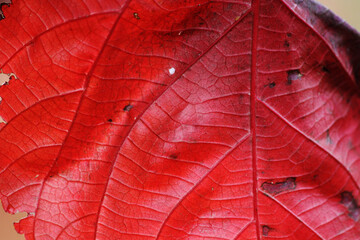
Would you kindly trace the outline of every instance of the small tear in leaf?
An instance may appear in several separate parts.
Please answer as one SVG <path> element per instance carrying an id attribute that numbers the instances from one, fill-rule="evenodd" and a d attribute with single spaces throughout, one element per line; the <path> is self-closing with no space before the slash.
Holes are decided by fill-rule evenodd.
<path id="1" fill-rule="evenodd" d="M 3 71 L 1 68 L 0 79 L 0 86 L 7 85 L 13 76 L 15 78 L 13 79 L 18 79 L 16 75 L 13 73 L 7 73 L 9 74 L 3 73 Z"/>
<path id="2" fill-rule="evenodd" d="M 2 123 L 6 124 L 7 123 L 0 115 L 0 125 Z"/>
<path id="3" fill-rule="evenodd" d="M 11 6 L 9 5 L 13 3 L 12 2 L 11 0 L 0 0 L 0 20 L 4 19 L 5 17 L 2 10 L 3 5 Z"/>

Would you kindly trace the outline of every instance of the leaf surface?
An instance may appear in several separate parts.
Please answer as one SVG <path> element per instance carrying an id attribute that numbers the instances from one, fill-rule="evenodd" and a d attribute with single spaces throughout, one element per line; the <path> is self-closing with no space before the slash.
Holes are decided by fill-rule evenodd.
<path id="1" fill-rule="evenodd" d="M 14 225 L 28 239 L 46 240 L 95 239 L 280 239 L 360 239 L 360 121 L 360 102 L 358 85 L 360 73 L 360 39 L 358 33 L 326 9 L 310 0 L 183 0 L 126 0 L 93 0 L 71 1 L 50 0 L 16 1 L 6 11 L 6 19 L 0 21 L 0 65 L 5 74 L 12 73 L 18 77 L 0 88 L 0 115 L 4 120 L 0 132 L 0 196 L 6 212 L 28 212 L 29 216 Z"/>

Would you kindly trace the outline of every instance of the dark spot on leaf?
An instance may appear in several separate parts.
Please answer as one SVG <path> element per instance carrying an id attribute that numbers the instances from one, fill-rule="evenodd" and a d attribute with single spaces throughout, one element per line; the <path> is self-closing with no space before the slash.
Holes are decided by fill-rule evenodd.
<path id="1" fill-rule="evenodd" d="M 122 109 L 126 112 L 130 111 L 130 110 L 134 107 L 130 104 L 127 105 Z"/>
<path id="2" fill-rule="evenodd" d="M 113 120 L 111 119 L 106 120 L 111 123 Z"/>
<path id="3" fill-rule="evenodd" d="M 288 36 L 286 37 L 292 37 L 292 33 L 288 32 L 286 35 Z"/>
<path id="4" fill-rule="evenodd" d="M 292 190 L 296 188 L 296 178 L 292 177 L 291 178 L 287 178 L 286 181 L 282 182 L 272 183 L 274 182 L 264 182 L 261 187 L 262 189 L 272 195 L 275 195 L 285 191 Z"/>
<path id="5" fill-rule="evenodd" d="M 5 17 L 3 13 L 2 8 L 4 5 L 10 6 L 11 3 L 12 5 L 12 1 L 10 0 L 0 0 L 0 20 L 4 19 Z"/>
<path id="6" fill-rule="evenodd" d="M 285 40 L 284 42 L 284 46 L 288 48 L 289 46 L 290 48 L 290 44 L 288 40 Z"/>
<path id="7" fill-rule="evenodd" d="M 360 208 L 357 202 L 353 196 L 351 192 L 346 191 L 342 193 L 341 194 L 341 201 L 340 203 L 346 207 L 349 213 L 348 212 L 348 216 L 357 222 L 359 219 L 360 221 Z"/>
<path id="8" fill-rule="evenodd" d="M 135 19 L 138 19 L 139 21 L 140 18 L 138 13 L 136 12 L 133 13 Z"/>
<path id="9" fill-rule="evenodd" d="M 241 95 L 239 97 L 239 102 L 242 103 L 243 103 L 244 97 L 245 96 Z"/>
<path id="10" fill-rule="evenodd" d="M 347 96 L 346 101 L 348 103 L 350 103 L 353 97 L 353 95 L 349 95 L 351 96 Z"/>
<path id="11" fill-rule="evenodd" d="M 269 88 L 273 88 L 277 85 L 275 84 L 277 83 L 273 82 L 269 84 Z"/>
<path id="12" fill-rule="evenodd" d="M 268 226 L 267 225 L 263 225 L 262 228 L 262 235 L 264 236 L 268 236 L 269 233 L 272 229 Z"/>
<path id="13" fill-rule="evenodd" d="M 177 154 L 171 154 L 169 157 L 172 159 L 177 159 L 178 158 Z"/>
<path id="14" fill-rule="evenodd" d="M 287 84 L 290 85 L 292 84 L 292 81 L 296 80 L 300 80 L 303 75 L 301 73 L 298 69 L 294 70 L 291 70 L 287 71 Z"/>
<path id="15" fill-rule="evenodd" d="M 51 178 L 52 178 L 55 176 L 53 175 L 48 176 Z"/>
<path id="16" fill-rule="evenodd" d="M 322 71 L 328 73 L 330 73 L 330 71 L 326 66 L 322 66 Z"/>
<path id="17" fill-rule="evenodd" d="M 327 142 L 328 144 L 332 144 L 333 143 L 331 137 L 330 138 L 330 133 L 329 128 L 326 132 L 326 136 Z"/>
<path id="18" fill-rule="evenodd" d="M 356 81 L 357 84 L 360 85 L 360 66 L 355 66 L 354 71 L 354 73 Z"/>
<path id="19" fill-rule="evenodd" d="M 228 11 L 232 9 L 233 8 L 233 4 L 231 3 L 230 3 L 226 5 L 226 11 Z"/>

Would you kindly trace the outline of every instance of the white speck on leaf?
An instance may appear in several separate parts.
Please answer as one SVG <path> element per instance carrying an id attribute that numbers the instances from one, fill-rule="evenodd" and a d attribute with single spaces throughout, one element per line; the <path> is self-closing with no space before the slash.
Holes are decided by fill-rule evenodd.
<path id="1" fill-rule="evenodd" d="M 173 67 L 169 69 L 170 76 L 171 74 L 172 76 L 175 72 L 175 67 L 174 69 Z"/>
<path id="2" fill-rule="evenodd" d="M 5 123 L 6 124 L 7 123 L 0 115 L 0 123 Z"/>

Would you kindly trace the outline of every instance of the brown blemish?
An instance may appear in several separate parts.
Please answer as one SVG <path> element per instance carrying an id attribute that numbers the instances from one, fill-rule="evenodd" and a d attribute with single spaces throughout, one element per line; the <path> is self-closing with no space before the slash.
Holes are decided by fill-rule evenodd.
<path id="1" fill-rule="evenodd" d="M 226 6 L 226 11 L 230 11 L 229 10 L 233 9 L 233 4 L 232 3 L 228 3 Z"/>
<path id="2" fill-rule="evenodd" d="M 112 122 L 114 121 L 110 118 L 111 119 L 106 120 L 111 123 Z"/>
<path id="3" fill-rule="evenodd" d="M 286 37 L 292 37 L 292 33 L 288 32 L 286 35 L 288 36 Z"/>
<path id="4" fill-rule="evenodd" d="M 348 212 L 348 216 L 354 220 L 356 222 L 360 220 L 360 208 L 357 202 L 351 192 L 346 191 L 342 193 L 341 194 L 341 199 L 340 203 L 346 207 L 349 213 Z"/>
<path id="5" fill-rule="evenodd" d="M 130 111 L 130 110 L 134 107 L 130 104 L 127 105 L 122 109 L 126 112 Z"/>
<path id="6" fill-rule="evenodd" d="M 291 70 L 287 71 L 287 84 L 290 85 L 292 84 L 292 81 L 296 80 L 300 80 L 303 75 L 301 73 L 299 69 L 295 69 L 297 70 Z"/>
<path id="7" fill-rule="evenodd" d="M 171 154 L 169 157 L 172 159 L 177 159 L 178 158 L 177 154 Z"/>
<path id="8" fill-rule="evenodd" d="M 135 19 L 139 20 L 140 18 L 138 13 L 136 12 L 134 12 L 133 15 Z"/>
<path id="9" fill-rule="evenodd" d="M 292 177 L 291 178 L 287 178 L 286 181 L 282 182 L 276 182 L 278 183 L 270 182 L 264 182 L 261 187 L 263 190 L 272 195 L 275 195 L 283 192 L 286 191 L 292 190 L 296 188 L 296 178 Z"/>
<path id="10" fill-rule="evenodd" d="M 3 71 L 1 68 L 0 79 L 0 86 L 4 85 L 8 85 L 8 84 L 11 79 L 11 78 L 18 79 L 16 75 L 13 73 L 7 73 L 9 74 L 3 73 Z"/>
<path id="11" fill-rule="evenodd" d="M 272 230 L 269 226 L 265 225 L 263 225 L 262 228 L 262 235 L 266 237 L 267 236 L 268 236 L 270 231 Z"/>
<path id="12" fill-rule="evenodd" d="M 351 103 L 350 102 L 352 98 L 352 96 L 349 96 L 346 100 L 347 103 Z"/>
<path id="13" fill-rule="evenodd" d="M 3 13 L 2 8 L 4 5 L 10 6 L 11 3 L 12 5 L 12 1 L 10 0 L 0 0 L 0 20 L 4 19 L 5 17 Z"/>
<path id="14" fill-rule="evenodd" d="M 330 132 L 329 129 L 327 129 L 326 134 L 326 139 L 328 144 L 332 144 L 333 142 L 330 136 Z"/>
<path id="15" fill-rule="evenodd" d="M 284 46 L 288 48 L 290 47 L 290 44 L 288 40 L 285 40 L 284 42 Z"/>
<path id="16" fill-rule="evenodd" d="M 321 69 L 323 72 L 330 73 L 330 71 L 326 66 L 322 66 L 322 69 Z"/>

